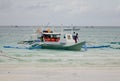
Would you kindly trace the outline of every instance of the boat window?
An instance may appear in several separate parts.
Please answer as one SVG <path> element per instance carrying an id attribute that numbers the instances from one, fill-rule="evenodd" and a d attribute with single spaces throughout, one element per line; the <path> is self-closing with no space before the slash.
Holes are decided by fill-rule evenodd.
<path id="1" fill-rule="evenodd" d="M 52 36 L 48 35 L 44 35 L 45 38 L 50 38 Z"/>

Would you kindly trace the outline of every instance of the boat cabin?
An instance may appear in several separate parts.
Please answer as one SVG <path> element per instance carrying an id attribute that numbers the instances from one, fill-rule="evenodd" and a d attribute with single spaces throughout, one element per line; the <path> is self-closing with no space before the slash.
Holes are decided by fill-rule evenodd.
<path id="1" fill-rule="evenodd" d="M 44 42 L 56 42 L 57 43 L 58 42 L 68 44 L 68 43 L 71 44 L 75 43 L 75 42 L 71 34 L 67 34 L 53 33 L 43 33 L 43 38 Z"/>
<path id="2" fill-rule="evenodd" d="M 58 33 L 43 33 L 43 38 L 44 42 L 59 42 L 60 38 L 60 35 L 62 34 Z"/>
<path id="3" fill-rule="evenodd" d="M 60 33 L 56 33 L 52 31 L 48 31 L 44 30 L 43 32 L 35 34 L 34 33 L 31 37 L 32 40 L 38 40 L 42 42 L 47 42 L 51 43 L 49 42 L 56 43 L 63 43 L 68 44 L 66 43 L 73 44 L 75 43 L 75 39 L 74 41 L 72 34 L 66 34 Z"/>

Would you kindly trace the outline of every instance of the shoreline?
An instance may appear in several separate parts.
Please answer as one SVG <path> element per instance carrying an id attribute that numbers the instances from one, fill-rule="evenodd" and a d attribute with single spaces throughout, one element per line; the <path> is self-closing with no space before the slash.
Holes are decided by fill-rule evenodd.
<path id="1" fill-rule="evenodd" d="M 120 70 L 120 66 L 100 66 L 96 65 L 96 66 L 91 65 L 87 66 L 89 65 L 83 66 L 78 66 L 80 65 L 76 66 L 70 65 L 72 66 L 66 65 L 53 65 L 55 64 L 49 65 L 50 64 L 46 65 L 48 64 L 43 64 L 39 65 L 41 64 L 37 65 L 39 64 L 30 63 L 16 64 L 1 64 L 0 62 L 0 69 L 3 68 L 37 68 L 35 69 L 40 68 L 66 68 L 64 69 L 68 68 L 73 69 L 71 68 L 82 69 L 89 69 L 87 70 L 92 69 L 101 70 L 105 69 L 106 71 L 108 68 L 108 70 L 112 69 L 116 70 Z"/>

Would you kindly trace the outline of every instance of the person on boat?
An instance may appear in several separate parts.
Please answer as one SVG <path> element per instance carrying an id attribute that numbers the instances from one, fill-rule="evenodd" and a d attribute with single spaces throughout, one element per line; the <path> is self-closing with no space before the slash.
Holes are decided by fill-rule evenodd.
<path id="1" fill-rule="evenodd" d="M 78 33 L 76 33 L 75 39 L 75 43 L 77 43 L 78 39 Z"/>
<path id="2" fill-rule="evenodd" d="M 49 29 L 48 27 L 47 32 L 50 33 L 51 31 L 50 27 Z"/>
<path id="3" fill-rule="evenodd" d="M 76 35 L 74 31 L 72 36 L 75 41 L 75 37 Z"/>
<path id="4" fill-rule="evenodd" d="M 74 40 L 76 39 L 76 35 L 74 31 L 72 36 Z M 76 42 L 76 41 L 75 40 L 75 42 Z"/>

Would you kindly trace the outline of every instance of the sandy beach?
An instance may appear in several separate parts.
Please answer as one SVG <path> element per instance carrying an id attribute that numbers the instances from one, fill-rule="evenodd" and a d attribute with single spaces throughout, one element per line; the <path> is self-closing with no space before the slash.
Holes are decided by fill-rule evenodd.
<path id="1" fill-rule="evenodd" d="M 18 59 L 18 58 L 11 56 L 10 56 L 6 54 L 1 52 L 0 57 L 0 59 L 3 59 L 9 62 L 2 62 L 1 60 L 0 67 L 0 81 L 120 81 L 120 67 L 114 66 L 107 67 L 103 66 L 82 66 L 66 65 L 57 65 L 53 63 L 48 63 L 48 64 L 44 62 L 42 63 L 38 63 L 22 62 L 12 63 L 8 61 L 14 60 L 12 61 L 17 61 Z"/>
<path id="2" fill-rule="evenodd" d="M 17 64 L 0 64 L 0 80 L 3 81 L 120 81 L 120 67 L 50 67 L 40 66 L 32 64 L 28 64 L 24 65 L 26 64 L 21 65 Z"/>

